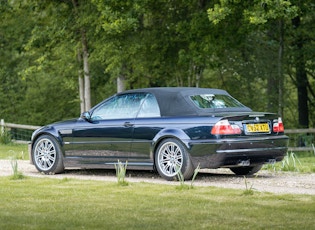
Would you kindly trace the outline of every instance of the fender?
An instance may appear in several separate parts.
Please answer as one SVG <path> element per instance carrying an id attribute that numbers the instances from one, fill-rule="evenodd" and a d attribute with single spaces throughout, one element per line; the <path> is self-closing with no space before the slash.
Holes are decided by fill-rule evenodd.
<path id="1" fill-rule="evenodd" d="M 175 138 L 180 140 L 188 149 L 190 148 L 189 143 L 191 139 L 183 130 L 174 128 L 167 128 L 162 130 L 158 133 L 156 135 L 153 139 L 152 142 L 152 151 L 153 153 L 159 143 L 164 139 L 167 138 Z"/>
<path id="2" fill-rule="evenodd" d="M 59 133 L 59 130 L 51 126 L 44 126 L 36 130 L 33 134 L 31 139 L 32 143 L 31 149 L 33 149 L 33 144 L 34 146 L 35 141 L 39 136 L 44 135 L 50 135 L 54 137 L 59 143 L 63 153 L 64 153 L 64 149 L 63 148 L 64 144 L 62 138 Z"/>

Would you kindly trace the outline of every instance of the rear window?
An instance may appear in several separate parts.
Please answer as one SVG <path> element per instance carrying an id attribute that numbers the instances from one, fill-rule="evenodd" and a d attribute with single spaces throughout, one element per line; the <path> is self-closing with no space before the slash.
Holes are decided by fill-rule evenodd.
<path id="1" fill-rule="evenodd" d="M 196 95 L 190 96 L 190 98 L 194 103 L 196 106 L 202 109 L 215 108 L 227 108 L 246 107 L 238 101 L 232 97 L 228 95 L 224 95 L 206 94 L 199 94 L 201 95 Z"/>

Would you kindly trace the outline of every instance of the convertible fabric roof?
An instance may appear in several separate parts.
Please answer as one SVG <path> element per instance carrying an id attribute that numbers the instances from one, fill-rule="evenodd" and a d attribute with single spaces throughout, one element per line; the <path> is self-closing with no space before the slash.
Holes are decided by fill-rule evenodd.
<path id="1" fill-rule="evenodd" d="M 189 96 L 195 95 L 206 94 L 223 95 L 227 95 L 232 96 L 225 91 L 226 90 L 206 88 L 182 87 L 159 87 L 155 88 L 147 88 L 131 90 L 125 91 L 119 94 L 133 93 L 137 92 L 142 93 L 150 93 L 155 96 L 160 107 L 161 116 L 178 116 L 209 115 L 215 112 L 227 112 L 229 111 L 248 112 L 252 110 L 247 107 L 234 108 L 220 109 L 201 109 L 194 105 L 194 103 L 190 100 Z"/>

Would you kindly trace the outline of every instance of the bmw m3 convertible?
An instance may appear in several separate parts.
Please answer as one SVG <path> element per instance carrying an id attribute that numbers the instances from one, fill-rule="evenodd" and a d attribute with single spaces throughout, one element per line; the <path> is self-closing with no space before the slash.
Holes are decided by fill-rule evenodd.
<path id="1" fill-rule="evenodd" d="M 30 158 L 38 171 L 48 174 L 61 173 L 68 168 L 114 168 L 119 161 L 127 165 L 127 169 L 140 169 L 157 170 L 160 176 L 168 180 L 173 180 L 177 178 L 179 173 L 186 179 L 190 179 L 196 167 L 213 169 L 222 167 L 231 169 L 236 175 L 249 175 L 258 172 L 263 164 L 276 162 L 282 160 L 287 151 L 288 138 L 284 133 L 284 128 L 282 120 L 277 114 L 262 112 L 255 112 L 242 104 L 225 91 L 218 89 L 179 87 L 164 87 L 160 88 L 149 88 L 130 90 L 117 94 L 101 102 L 89 111 L 83 113 L 80 118 L 59 122 L 42 127 L 33 133 L 30 145 Z"/>

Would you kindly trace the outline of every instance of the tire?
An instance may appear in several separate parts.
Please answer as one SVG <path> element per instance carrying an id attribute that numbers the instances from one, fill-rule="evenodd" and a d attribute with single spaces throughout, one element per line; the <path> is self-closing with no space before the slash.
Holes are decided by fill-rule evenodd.
<path id="1" fill-rule="evenodd" d="M 256 173 L 261 169 L 263 165 L 261 164 L 254 166 L 238 167 L 236 167 L 230 168 L 231 171 L 237 175 L 252 175 Z"/>
<path id="2" fill-rule="evenodd" d="M 55 138 L 49 135 L 43 135 L 38 138 L 35 143 L 33 147 L 32 156 L 32 160 L 35 166 L 39 172 L 42 172 L 46 174 L 53 174 L 60 173 L 64 171 L 63 157 L 61 149 L 59 144 Z"/>
<path id="3" fill-rule="evenodd" d="M 184 180 L 191 179 L 194 172 L 194 168 L 190 159 L 190 155 L 184 145 L 178 140 L 173 138 L 169 138 L 162 141 L 156 150 L 155 155 L 155 166 L 160 176 L 167 180 L 177 180 L 179 171 L 181 171 Z"/>

